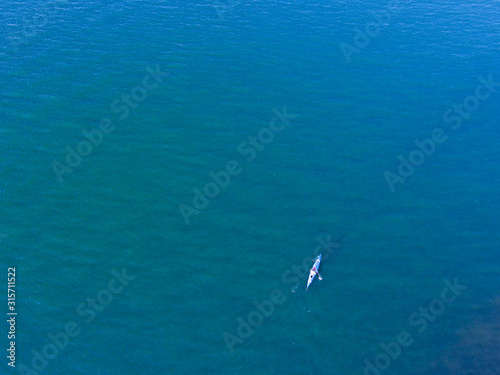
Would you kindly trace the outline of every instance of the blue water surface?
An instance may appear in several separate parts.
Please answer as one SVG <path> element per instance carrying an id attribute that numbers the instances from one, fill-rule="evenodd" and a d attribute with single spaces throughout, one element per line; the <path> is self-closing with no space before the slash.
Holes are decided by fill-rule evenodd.
<path id="1" fill-rule="evenodd" d="M 488 1 L 347 1 L 327 2 L 243 1 L 61 0 L 26 2 L 7 0 L 0 5 L 0 149 L 0 263 L 4 271 L 16 266 L 16 368 L 10 368 L 4 355 L 1 373 L 23 373 L 27 367 L 41 374 L 374 374 L 372 363 L 381 374 L 485 374 L 500 371 L 497 332 L 500 313 L 499 210 L 500 3 Z M 333 251 L 321 265 L 322 281 L 315 280 L 308 292 L 304 293 L 308 259 L 325 240 L 337 244 L 321 248 L 322 254 Z M 406 345 L 390 358 L 383 349 L 406 333 Z M 68 323 L 77 324 L 73 337 L 64 338 Z M 467 286 L 451 296 L 448 283 Z M 7 297 L 2 297 L 2 312 L 7 313 Z M 2 342 L 8 348 L 6 322 Z"/>

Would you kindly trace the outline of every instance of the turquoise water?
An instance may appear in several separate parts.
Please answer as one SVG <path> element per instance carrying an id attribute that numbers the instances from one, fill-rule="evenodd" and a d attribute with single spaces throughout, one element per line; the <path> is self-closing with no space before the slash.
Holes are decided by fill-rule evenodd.
<path id="1" fill-rule="evenodd" d="M 389 8 L 387 2 L 243 2 L 63 1 L 28 4 L 8 0 L 1 5 L 0 172 L 0 241 L 2 270 L 16 266 L 16 368 L 10 368 L 5 357 L 1 373 L 18 373 L 46 348 L 47 359 L 40 361 L 40 374 L 362 374 L 383 351 L 379 343 L 390 344 L 405 330 L 413 340 L 380 374 L 460 374 L 499 371 L 498 340 L 483 333 L 498 330 L 499 267 L 498 118 L 500 87 L 482 84 L 482 78 L 500 82 L 500 5 L 480 0 L 471 3 L 402 1 Z M 304 280 L 297 286 L 284 274 L 314 254 L 318 238 L 325 239 L 342 242 L 321 266 L 322 281 L 315 280 L 306 295 Z M 240 169 L 208 204 L 201 202 L 187 225 L 178 205 L 193 205 L 193 189 L 201 190 L 234 159 Z M 408 161 L 418 142 L 430 138 L 443 129 L 435 150 L 418 161 L 414 171 L 391 189 L 385 178 L 386 171 L 398 177 L 399 155 Z M 426 328 L 409 320 L 421 307 L 427 308 L 455 278 L 467 288 L 430 319 Z M 247 319 L 276 289 L 274 311 L 229 350 L 223 334 L 237 335 L 238 323 Z M 84 132 L 96 132 L 102 126 L 89 155 L 67 167 L 67 146 L 75 151 L 85 139 Z M 73 321 L 79 332 L 51 352 L 49 334 L 61 333 Z M 443 117 L 454 104 L 466 107 L 461 127 Z M 112 282 L 123 268 L 134 280 Z M 285 124 L 275 118 L 285 108 L 290 117 Z M 250 147 L 249 138 L 261 134 L 264 141 Z M 387 17 L 374 27 L 374 13 Z M 2 342 L 8 349 L 7 322 Z M 101 298 L 93 308 L 87 298 Z M 7 314 L 7 300 L 4 296 L 1 310 Z M 165 74 L 150 76 L 157 68 Z"/>

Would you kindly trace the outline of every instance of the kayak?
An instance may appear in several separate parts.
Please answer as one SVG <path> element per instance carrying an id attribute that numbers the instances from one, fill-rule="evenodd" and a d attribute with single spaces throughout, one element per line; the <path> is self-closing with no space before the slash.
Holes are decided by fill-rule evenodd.
<path id="1" fill-rule="evenodd" d="M 317 273 L 319 280 L 322 280 L 322 278 L 318 271 L 319 271 L 320 264 L 321 260 L 321 253 L 314 261 L 314 263 L 310 271 L 308 280 L 306 288 L 306 292 L 313 281 Z"/>

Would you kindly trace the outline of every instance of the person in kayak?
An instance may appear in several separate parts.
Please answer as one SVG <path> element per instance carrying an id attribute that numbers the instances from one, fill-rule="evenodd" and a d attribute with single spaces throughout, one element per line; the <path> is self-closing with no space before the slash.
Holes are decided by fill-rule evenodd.
<path id="1" fill-rule="evenodd" d="M 322 280 L 322 278 L 318 271 L 321 260 L 321 254 L 314 260 L 313 261 L 313 266 L 310 271 L 308 282 L 306 288 L 306 292 L 308 289 L 308 288 L 312 282 L 316 275 L 318 275 L 319 280 Z"/>

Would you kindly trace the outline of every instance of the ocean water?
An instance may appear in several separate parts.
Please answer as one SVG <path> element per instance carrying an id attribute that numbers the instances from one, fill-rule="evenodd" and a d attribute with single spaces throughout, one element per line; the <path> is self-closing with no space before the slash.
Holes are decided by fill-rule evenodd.
<path id="1" fill-rule="evenodd" d="M 245 1 L 78 1 L 26 2 L 2 1 L 0 29 L 0 263 L 5 274 L 1 312 L 7 320 L 7 267 L 16 267 L 15 369 L 3 355 L 0 373 L 5 374 L 401 374 L 491 374 L 500 372 L 498 346 L 500 282 L 499 213 L 500 4 L 490 1 L 456 2 L 405 1 L 271 2 Z M 322 276 L 304 294 L 306 269 L 320 243 L 334 243 L 323 248 Z M 10 344 L 7 321 L 2 334 L 5 355 Z M 205 190 L 213 199 L 194 197 Z M 223 187 L 214 187 L 214 172 Z M 85 143 L 87 133 L 95 144 Z"/>

